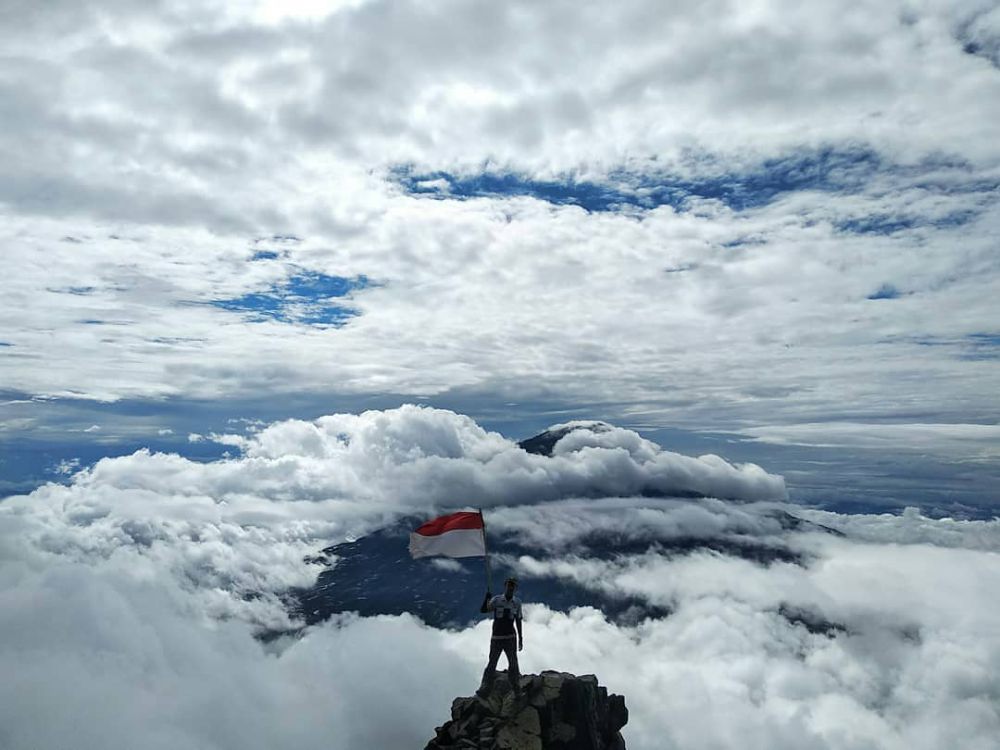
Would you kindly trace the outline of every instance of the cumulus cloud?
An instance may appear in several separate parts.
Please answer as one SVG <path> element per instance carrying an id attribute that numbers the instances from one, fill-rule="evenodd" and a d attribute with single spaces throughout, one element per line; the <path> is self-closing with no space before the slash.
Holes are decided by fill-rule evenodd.
<path id="1" fill-rule="evenodd" d="M 318 573 L 310 554 L 329 543 L 356 536 L 403 514 L 429 511 L 444 504 L 447 490 L 511 486 L 510 498 L 493 497 L 491 528 L 547 551 L 518 560 L 528 606 L 523 668 L 595 672 L 610 689 L 625 694 L 632 713 L 625 739 L 635 748 L 754 747 L 885 748 L 991 747 L 1000 725 L 995 708 L 1000 664 L 1000 612 L 994 602 L 1000 541 L 998 521 L 930 520 L 913 511 L 897 516 L 843 516 L 779 503 L 609 495 L 609 476 L 629 492 L 635 471 L 655 477 L 680 459 L 623 430 L 606 429 L 578 436 L 548 457 L 531 455 L 460 415 L 429 409 L 405 409 L 272 424 L 244 439 L 241 457 L 203 463 L 147 452 L 99 462 L 64 485 L 50 485 L 0 504 L 0 662 L 6 675 L 0 707 L 3 747 L 132 747 L 139 736 L 148 747 L 272 747 L 284 745 L 411 747 L 427 741 L 455 695 L 472 692 L 482 666 L 489 625 L 439 632 L 406 615 L 363 618 L 345 614 L 296 636 L 263 643 L 253 635 L 291 627 L 282 596 Z M 570 577 L 585 586 L 628 593 L 669 609 L 670 615 L 631 626 L 616 625 L 591 608 L 559 612 L 531 600 L 531 576 L 543 572 Z M 670 554 L 649 543 L 612 558 L 588 558 L 580 541 L 595 530 L 638 542 L 693 537 L 781 545 L 799 556 L 762 563 L 703 547 Z M 531 496 L 516 471 L 564 494 Z M 623 474 L 618 463 L 626 459 L 636 466 Z"/>
<path id="2" fill-rule="evenodd" d="M 461 497 L 491 505 L 536 501 L 576 495 L 625 495 L 653 492 L 666 495 L 679 493 L 752 499 L 783 499 L 786 495 L 783 480 L 752 464 L 736 466 L 713 454 L 695 459 L 667 451 L 629 430 L 575 430 L 557 442 L 552 457 L 529 454 L 498 434 L 486 432 L 470 419 L 444 410 L 407 406 L 392 411 L 331 415 L 312 422 L 293 420 L 278 423 L 246 437 L 230 436 L 224 440 L 241 445 L 248 459 L 297 461 L 321 475 L 325 466 L 337 473 L 328 485 L 317 477 L 311 482 L 315 492 L 338 496 L 394 496 L 404 505 L 420 501 L 447 504 Z"/>
<path id="3" fill-rule="evenodd" d="M 239 458 L 202 463 L 171 454 L 140 451 L 128 456 L 104 459 L 76 474 L 68 485 L 45 485 L 29 498 L 10 499 L 4 509 L 22 519 L 45 519 L 54 526 L 33 526 L 30 534 L 40 548 L 78 560 L 113 559 L 122 548 L 134 550 L 189 584 L 208 610 L 220 616 L 240 614 L 273 631 L 291 626 L 279 594 L 293 587 L 308 585 L 318 571 L 304 560 L 322 547 L 362 533 L 403 514 L 472 505 L 494 506 L 531 503 L 575 496 L 631 495 L 647 488 L 661 493 L 717 490 L 751 499 L 784 497 L 783 481 L 753 465 L 734 466 L 715 456 L 696 459 L 660 450 L 622 429 L 602 438 L 606 445 L 549 457 L 529 454 L 496 433 L 487 432 L 467 417 L 445 411 L 410 406 L 391 411 L 331 415 L 312 422 L 289 420 L 271 425 L 247 437 L 231 436 L 226 443 L 243 447 Z M 616 443 L 631 444 L 636 455 Z"/>

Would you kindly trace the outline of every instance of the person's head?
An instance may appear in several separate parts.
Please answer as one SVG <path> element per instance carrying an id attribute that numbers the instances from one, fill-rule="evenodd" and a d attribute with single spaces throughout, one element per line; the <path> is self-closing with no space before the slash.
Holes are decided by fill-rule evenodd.
<path id="1" fill-rule="evenodd" d="M 516 577 L 510 575 L 505 581 L 505 593 L 508 597 L 513 595 L 518 585 L 518 581 Z"/>

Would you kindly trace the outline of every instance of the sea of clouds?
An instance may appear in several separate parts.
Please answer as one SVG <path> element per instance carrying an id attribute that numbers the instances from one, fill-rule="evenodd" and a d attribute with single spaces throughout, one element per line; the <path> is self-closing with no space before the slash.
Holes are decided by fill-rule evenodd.
<path id="1" fill-rule="evenodd" d="M 895 450 L 954 462 L 940 481 L 949 491 L 997 460 L 997 182 L 1000 171 L 1000 12 L 990 0 L 865 0 L 861 2 L 616 2 L 426 0 L 53 0 L 3 5 L 0 22 L 0 240 L 9 272 L 0 276 L 0 436 L 7 442 L 122 438 L 106 413 L 59 433 L 67 404 L 121 404 L 135 436 L 218 429 L 196 418 L 162 425 L 159 399 L 188 399 L 191 411 L 232 398 L 267 399 L 279 412 L 295 396 L 416 400 L 451 394 L 531 413 L 533 404 L 613 404 L 632 425 L 732 431 L 764 444 Z M 453 412 L 409 408 L 278 422 L 238 435 L 208 435 L 236 455 L 207 462 L 152 450 L 86 464 L 73 451 L 55 469 L 64 480 L 0 502 L 0 750 L 421 748 L 456 696 L 472 692 L 484 662 L 488 625 L 444 632 L 408 616 L 345 616 L 275 640 L 261 634 L 296 630 L 285 596 L 318 576 L 317 551 L 406 517 L 482 505 L 494 533 L 518 535 L 540 554 L 497 561 L 521 573 L 528 623 L 523 668 L 591 672 L 628 700 L 630 749 L 995 750 L 1000 732 L 1000 521 L 838 513 L 789 504 L 783 480 L 759 467 L 667 451 L 626 430 L 577 430 L 541 457 Z M 746 188 L 746 207 L 694 195 L 682 205 L 591 211 L 518 193 L 462 199 L 439 177 L 435 195 L 413 194 L 398 177 L 406 172 L 473 179 L 484 174 L 641 194 L 628 175 L 669 186 L 702 179 Z M 593 610 L 554 611 L 532 597 L 531 576 L 544 574 L 642 598 L 671 615 L 626 627 Z M 295 299 L 295 283 L 314 277 L 372 282 L 344 298 Z M 595 529 L 636 543 L 611 560 L 585 555 L 582 542 Z M 307 323 L 298 308 L 330 301 L 357 313 L 343 326 Z M 274 297 L 285 305 L 278 317 L 241 312 L 238 301 Z M 769 562 L 727 553 L 743 545 L 784 551 Z M 670 551 L 669 539 L 705 541 Z"/>
<path id="2" fill-rule="evenodd" d="M 488 637 L 487 622 L 459 631 L 434 630 L 410 615 L 361 618 L 347 613 L 295 635 L 265 642 L 259 634 L 295 627 L 282 600 L 291 587 L 310 585 L 320 570 L 311 557 L 325 546 L 364 534 L 400 517 L 482 505 L 494 534 L 515 534 L 551 554 L 502 561 L 521 574 L 526 604 L 524 671 L 556 669 L 596 674 L 611 690 L 625 695 L 632 715 L 624 733 L 630 748 L 992 749 L 1000 732 L 999 521 L 930 520 L 917 513 L 849 516 L 788 504 L 782 479 L 752 465 L 733 465 L 716 456 L 687 457 L 662 449 L 628 430 L 572 431 L 548 457 L 526 453 L 515 443 L 454 412 L 411 407 L 279 422 L 242 435 L 212 436 L 241 448 L 237 457 L 205 462 L 147 452 L 101 461 L 69 479 L 0 504 L 0 748 L 132 748 L 421 747 L 446 717 L 451 699 L 476 687 Z M 531 599 L 531 575 L 560 575 L 601 591 L 629 593 L 670 610 L 669 617 L 617 626 L 589 607 L 559 613 Z M 586 558 L 576 542 L 596 528 L 629 539 L 741 540 L 788 550 L 768 564 L 700 547 L 672 553 L 654 545 L 607 559 Z M 696 487 L 703 499 L 669 497 Z"/>

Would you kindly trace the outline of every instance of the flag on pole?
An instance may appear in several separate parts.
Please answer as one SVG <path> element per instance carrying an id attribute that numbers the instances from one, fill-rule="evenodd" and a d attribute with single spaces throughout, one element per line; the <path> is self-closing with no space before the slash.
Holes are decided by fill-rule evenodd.
<path id="1" fill-rule="evenodd" d="M 486 556 L 486 550 L 483 518 L 479 512 L 459 512 L 433 519 L 425 523 L 410 534 L 409 552 L 414 559 L 430 556 L 461 557 Z"/>

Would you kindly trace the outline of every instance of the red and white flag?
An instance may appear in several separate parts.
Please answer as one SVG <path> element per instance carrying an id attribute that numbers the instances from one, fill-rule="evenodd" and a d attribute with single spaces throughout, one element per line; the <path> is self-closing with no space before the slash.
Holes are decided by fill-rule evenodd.
<path id="1" fill-rule="evenodd" d="M 423 524 L 410 535 L 409 551 L 413 558 L 418 558 L 431 556 L 460 557 L 486 556 L 483 519 L 479 512 L 460 512 L 433 519 Z"/>

